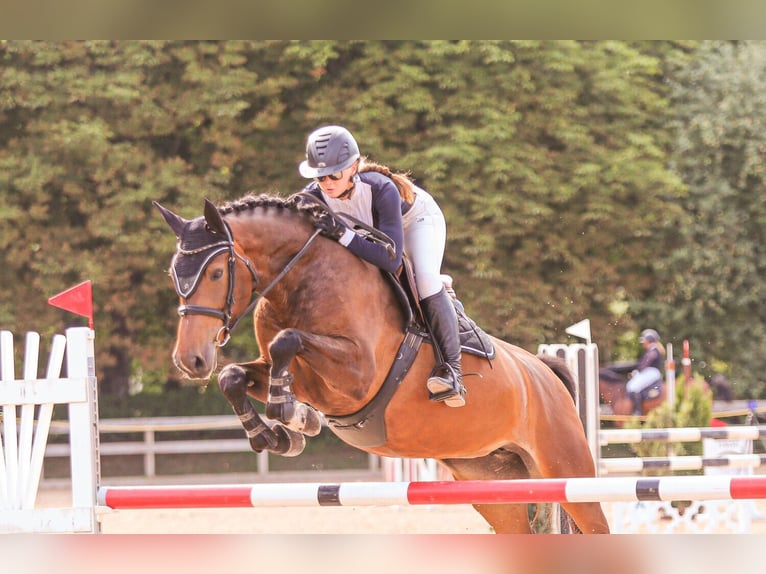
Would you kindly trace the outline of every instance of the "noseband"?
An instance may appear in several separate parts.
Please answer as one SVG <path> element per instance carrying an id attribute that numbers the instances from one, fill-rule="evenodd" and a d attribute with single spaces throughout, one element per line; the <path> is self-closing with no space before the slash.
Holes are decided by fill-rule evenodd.
<path id="1" fill-rule="evenodd" d="M 223 324 L 217 333 L 214 340 L 218 347 L 226 346 L 231 337 L 231 333 L 241 318 L 253 310 L 256 304 L 277 284 L 305 253 L 310 245 L 319 233 L 319 230 L 315 231 L 301 248 L 285 267 L 260 294 L 256 290 L 259 282 L 257 274 L 251 261 L 237 252 L 229 225 L 224 221 L 226 236 L 224 240 L 190 250 L 182 249 L 180 239 L 177 246 L 176 256 L 181 255 L 193 256 L 210 251 L 203 261 L 196 273 L 189 289 L 182 289 L 174 264 L 171 264 L 171 272 L 178 295 L 182 298 L 188 298 L 196 289 L 205 270 L 211 261 L 219 254 L 228 251 L 228 285 L 225 305 L 223 310 L 204 306 L 184 304 L 178 307 L 179 316 L 198 315 L 211 316 L 220 319 Z M 233 315 L 236 262 L 237 258 L 243 262 L 250 272 L 252 285 L 251 300 L 247 308 L 235 319 Z"/>

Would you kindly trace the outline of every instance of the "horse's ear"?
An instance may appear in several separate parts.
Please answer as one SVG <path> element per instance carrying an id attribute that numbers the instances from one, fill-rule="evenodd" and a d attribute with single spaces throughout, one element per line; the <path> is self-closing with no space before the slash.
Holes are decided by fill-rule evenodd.
<path id="1" fill-rule="evenodd" d="M 205 198 L 204 211 L 204 216 L 210 230 L 223 236 L 227 236 L 227 231 L 221 215 L 217 207 L 209 200 Z"/>
<path id="2" fill-rule="evenodd" d="M 157 208 L 173 231 L 177 238 L 180 238 L 188 221 L 167 209 L 160 205 L 157 201 L 153 201 L 153 205 Z"/>

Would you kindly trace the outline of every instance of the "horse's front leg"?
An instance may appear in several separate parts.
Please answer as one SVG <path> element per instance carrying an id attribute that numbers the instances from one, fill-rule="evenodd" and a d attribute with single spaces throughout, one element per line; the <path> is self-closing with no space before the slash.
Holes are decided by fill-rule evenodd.
<path id="1" fill-rule="evenodd" d="M 219 385 L 222 392 L 232 406 L 234 413 L 238 416 L 248 438 L 252 449 L 256 452 L 267 450 L 283 456 L 296 456 L 302 453 L 305 447 L 305 437 L 298 432 L 293 431 L 279 424 L 268 425 L 255 410 L 248 397 L 248 392 L 257 397 L 261 394 L 258 388 L 265 388 L 265 381 L 268 376 L 269 365 L 261 358 L 251 363 L 228 365 L 222 369 L 218 377 Z"/>
<path id="2" fill-rule="evenodd" d="M 303 349 L 300 332 L 294 329 L 287 329 L 282 331 L 274 338 L 269 347 L 269 354 L 272 361 L 266 406 L 266 416 L 271 419 L 279 420 L 289 428 L 308 436 L 316 436 L 321 431 L 322 425 L 321 415 L 313 408 L 297 400 L 292 390 L 291 385 L 293 378 L 289 371 L 289 365 L 293 358 Z"/>

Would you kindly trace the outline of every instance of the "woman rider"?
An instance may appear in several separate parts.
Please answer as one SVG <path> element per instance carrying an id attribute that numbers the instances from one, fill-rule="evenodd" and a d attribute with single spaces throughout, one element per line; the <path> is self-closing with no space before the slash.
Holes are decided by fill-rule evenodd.
<path id="1" fill-rule="evenodd" d="M 405 251 L 412 264 L 421 307 L 435 344 L 437 365 L 426 383 L 432 401 L 443 401 L 452 408 L 465 405 L 465 389 L 462 383 L 461 353 L 457 317 L 453 303 L 442 282 L 440 271 L 446 243 L 446 225 L 444 217 L 434 198 L 404 174 L 392 173 L 388 167 L 376 164 L 361 156 L 357 142 L 349 131 L 341 126 L 331 125 L 318 128 L 307 137 L 306 160 L 299 165 L 299 173 L 305 178 L 315 180 L 303 190 L 323 200 L 333 211 L 346 213 L 384 233 L 393 240 L 395 254 L 392 258 L 384 246 L 366 240 L 337 220 L 318 224 L 324 235 L 336 240 L 356 255 L 391 273 L 396 273 L 402 262 L 402 255 Z"/>
<path id="2" fill-rule="evenodd" d="M 662 369 L 664 365 L 665 350 L 660 342 L 660 337 L 657 331 L 653 329 L 644 329 L 639 336 L 639 342 L 644 346 L 644 352 L 636 369 L 627 383 L 626 390 L 633 404 L 633 414 L 642 414 L 642 407 L 641 392 L 648 387 L 657 382 L 662 380 Z"/>

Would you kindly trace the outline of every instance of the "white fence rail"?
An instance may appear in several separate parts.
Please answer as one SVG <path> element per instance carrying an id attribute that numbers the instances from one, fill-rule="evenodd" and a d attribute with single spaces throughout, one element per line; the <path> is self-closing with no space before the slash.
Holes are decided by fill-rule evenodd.
<path id="1" fill-rule="evenodd" d="M 143 456 L 143 476 L 149 478 L 157 477 L 156 455 L 181 454 L 238 453 L 253 453 L 246 437 L 238 438 L 225 438 L 158 440 L 157 433 L 188 431 L 233 430 L 242 431 L 241 426 L 235 415 L 220 415 L 216 416 L 157 417 L 137 418 L 99 419 L 100 449 L 100 456 Z M 45 457 L 61 457 L 68 458 L 70 454 L 69 443 L 48 443 L 45 453 Z M 269 473 L 269 457 L 267 452 L 256 454 L 256 475 L 265 476 Z M 142 439 L 114 442 L 106 442 L 104 434 L 142 433 Z M 69 433 L 69 423 L 55 420 L 51 424 L 50 435 L 65 435 Z M 367 470 L 374 472 L 380 471 L 381 467 L 380 457 L 369 453 Z"/>

